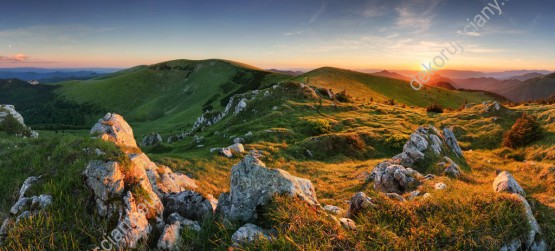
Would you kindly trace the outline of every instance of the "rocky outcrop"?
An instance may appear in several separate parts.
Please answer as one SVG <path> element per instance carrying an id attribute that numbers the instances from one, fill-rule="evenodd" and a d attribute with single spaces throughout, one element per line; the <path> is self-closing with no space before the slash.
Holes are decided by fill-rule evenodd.
<path id="1" fill-rule="evenodd" d="M 24 122 L 24 118 L 23 117 L 20 113 L 15 110 L 15 106 L 11 105 L 0 105 L 0 122 L 2 122 L 6 116 L 11 115 L 19 122 L 22 126 L 27 127 Z M 35 131 L 32 131 L 29 127 L 30 133 L 29 135 L 23 135 L 24 137 L 29 136 L 32 138 L 38 138 L 39 134 Z"/>
<path id="2" fill-rule="evenodd" d="M 416 188 L 420 184 L 420 180 L 425 177 L 411 168 L 406 168 L 402 165 L 394 164 L 389 161 L 384 161 L 376 166 L 373 170 L 371 176 L 374 180 L 374 188 L 382 192 L 387 193 L 393 193 L 402 194 L 409 191 L 412 188 Z"/>
<path id="3" fill-rule="evenodd" d="M 451 176 L 449 177 L 457 178 L 461 177 L 461 171 L 458 165 L 448 157 L 446 155 L 444 158 L 445 162 L 440 162 L 439 165 L 445 168 L 444 169 L 443 173 L 447 176 Z"/>
<path id="4" fill-rule="evenodd" d="M 265 205 L 271 200 L 274 195 L 287 195 L 299 198 L 310 205 L 319 206 L 314 187 L 309 180 L 296 177 L 283 170 L 267 168 L 264 163 L 254 156 L 256 154 L 251 154 L 232 168 L 231 177 L 230 192 L 222 194 L 218 201 L 217 213 L 226 220 L 233 222 L 253 222 L 258 218 L 256 207 Z"/>
<path id="5" fill-rule="evenodd" d="M 519 194 L 523 196 L 526 196 L 526 194 L 522 187 L 521 187 L 511 174 L 507 171 L 502 171 L 504 172 L 499 173 L 493 183 L 493 187 L 494 191 L 499 192 L 504 192 L 508 193 Z"/>
<path id="6" fill-rule="evenodd" d="M 11 114 L 20 124 L 25 125 L 23 116 L 18 112 L 15 110 L 15 106 L 11 105 L 0 105 L 0 121 L 2 121 L 4 117 L 5 117 L 9 114 Z"/>
<path id="7" fill-rule="evenodd" d="M 494 181 L 493 186 L 493 191 L 500 193 L 509 193 L 512 198 L 521 203 L 524 208 L 529 229 L 530 229 L 527 235 L 521 238 L 513 240 L 502 246 L 501 251 L 511 251 L 524 250 L 543 251 L 548 250 L 547 245 L 543 239 L 539 224 L 535 218 L 531 208 L 527 200 L 523 196 L 525 192 L 514 178 L 509 172 L 505 171 L 500 173 Z"/>
<path id="8" fill-rule="evenodd" d="M 26 179 L 21 187 L 19 192 L 19 196 L 17 201 L 11 208 L 8 217 L 4 221 L 0 229 L 0 247 L 7 235 L 10 228 L 14 223 L 18 223 L 20 220 L 36 216 L 52 204 L 52 196 L 44 194 L 36 196 L 26 197 L 27 193 L 33 184 L 37 183 L 41 177 L 37 177 L 31 176 Z"/>
<path id="9" fill-rule="evenodd" d="M 398 160 L 400 164 L 406 167 L 414 167 L 417 162 L 424 159 L 428 153 L 430 158 L 438 158 L 439 156 L 448 154 L 449 150 L 462 159 L 464 157 L 461 149 L 452 131 L 448 128 L 444 128 L 443 134 L 433 126 L 429 126 L 427 127 L 419 127 L 410 137 L 410 138 L 403 147 L 403 152 L 393 157 L 392 160 Z"/>
<path id="10" fill-rule="evenodd" d="M 176 216 L 167 218 L 164 223 L 164 208 L 168 209 L 168 214 L 172 214 L 174 210 L 184 214 L 183 217 L 194 217 L 193 212 L 183 213 L 179 209 L 193 209 L 196 213 L 199 208 L 195 206 L 196 200 L 187 200 L 179 196 L 187 192 L 195 193 L 186 189 L 196 189 L 195 181 L 183 174 L 176 173 L 167 167 L 155 164 L 137 147 L 131 127 L 120 115 L 107 113 L 91 130 L 91 134 L 106 141 L 114 142 L 125 154 L 119 161 L 104 161 L 94 160 L 89 163 L 83 175 L 86 184 L 93 192 L 93 198 L 99 215 L 110 218 L 118 216 L 118 220 L 116 228 L 109 232 L 111 237 L 121 249 L 130 248 L 136 248 L 141 241 L 154 238 L 152 234 L 164 233 L 158 244 L 165 249 L 170 249 L 176 247 L 171 245 L 182 225 L 190 225 L 188 221 L 180 220 L 175 220 Z M 209 207 L 209 211 L 213 212 L 213 208 L 209 200 L 202 198 L 206 202 L 204 206 Z M 171 201 L 169 209 L 163 204 L 164 200 Z"/>
<path id="11" fill-rule="evenodd" d="M 338 216 L 344 214 L 344 210 L 336 206 L 331 205 L 327 205 L 323 207 L 324 211 L 330 214 Z"/>
<path id="12" fill-rule="evenodd" d="M 141 146 L 146 147 L 148 147 L 158 145 L 162 143 L 163 141 L 161 136 L 157 133 L 153 133 L 149 135 L 147 135 L 142 139 Z"/>
<path id="13" fill-rule="evenodd" d="M 448 128 L 444 128 L 443 131 L 443 135 L 446 143 L 449 147 L 453 153 L 455 153 L 457 157 L 461 158 L 462 157 L 463 157 L 462 149 L 461 149 L 455 136 L 452 130 Z"/>
<path id="14" fill-rule="evenodd" d="M 129 152 L 129 148 L 136 149 L 137 147 L 136 141 L 135 141 L 132 128 L 129 125 L 121 116 L 117 114 L 107 113 L 103 118 L 99 119 L 97 123 L 93 127 L 90 132 L 91 135 L 101 138 L 105 141 L 109 141 L 113 142 L 127 153 Z"/>

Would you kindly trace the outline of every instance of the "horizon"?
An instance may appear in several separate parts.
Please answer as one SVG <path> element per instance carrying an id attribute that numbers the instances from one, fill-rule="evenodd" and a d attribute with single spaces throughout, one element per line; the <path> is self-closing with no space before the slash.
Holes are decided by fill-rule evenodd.
<path id="1" fill-rule="evenodd" d="M 32 0 L 4 4 L 6 19 L 12 22 L 0 25 L 0 68 L 30 67 L 45 68 L 128 68 L 140 65 L 148 65 L 180 58 L 199 60 L 206 58 L 220 58 L 244 63 L 264 69 L 297 70 L 315 69 L 325 66 L 357 70 L 373 69 L 419 71 L 454 41 L 461 43 L 462 53 L 446 57 L 444 69 L 489 72 L 535 69 L 555 71 L 555 50 L 551 45 L 555 40 L 549 24 L 555 22 L 555 3 L 547 0 L 536 0 L 529 2 L 482 1 L 478 0 L 464 2 L 431 0 L 361 1 L 306 1 L 301 3 L 289 1 L 241 1 L 232 4 L 220 1 L 209 3 L 170 1 L 159 3 L 144 1 L 136 3 L 103 1 L 92 3 L 77 3 L 70 1 L 61 1 L 55 5 Z"/>

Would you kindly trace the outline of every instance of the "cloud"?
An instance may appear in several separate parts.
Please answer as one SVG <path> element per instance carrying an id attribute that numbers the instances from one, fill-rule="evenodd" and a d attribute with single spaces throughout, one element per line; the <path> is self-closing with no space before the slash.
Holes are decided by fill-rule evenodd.
<path id="1" fill-rule="evenodd" d="M 323 2 L 322 1 L 322 5 L 321 7 L 312 17 L 309 21 L 309 23 L 313 23 L 317 21 L 319 17 L 325 10 L 327 6 L 327 3 Z"/>
<path id="2" fill-rule="evenodd" d="M 295 32 L 290 32 L 283 34 L 286 36 L 292 36 L 299 35 L 303 33 L 303 31 L 299 31 Z"/>
<path id="3" fill-rule="evenodd" d="M 436 7 L 440 2 L 439 0 L 406 0 L 395 9 L 398 13 L 398 17 L 396 21 L 396 27 L 402 29 L 410 29 L 414 31 L 412 33 L 420 34 L 428 31 L 433 23 L 434 16 L 433 12 Z"/>
<path id="4" fill-rule="evenodd" d="M 14 63 L 27 61 L 29 58 L 29 56 L 22 54 L 14 54 L 16 55 L 6 56 L 0 56 L 0 62 L 7 62 Z"/>

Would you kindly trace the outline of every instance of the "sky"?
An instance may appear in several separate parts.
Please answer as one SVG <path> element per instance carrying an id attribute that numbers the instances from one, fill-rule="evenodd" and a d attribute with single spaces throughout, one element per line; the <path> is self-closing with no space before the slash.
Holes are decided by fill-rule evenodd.
<path id="1" fill-rule="evenodd" d="M 549 0 L 464 0 L 262 0 L 109 0 L 86 1 L 62 0 L 2 0 L 0 23 L 0 67 L 41 67 L 45 68 L 70 67 L 114 67 L 123 68 L 177 59 L 200 59 L 219 58 L 237 61 L 262 68 L 295 69 L 308 69 L 326 66 L 355 69 L 422 70 L 456 40 L 464 50 L 444 57 L 443 69 L 477 70 L 486 71 L 533 69 L 555 70 L 555 0 Z"/>

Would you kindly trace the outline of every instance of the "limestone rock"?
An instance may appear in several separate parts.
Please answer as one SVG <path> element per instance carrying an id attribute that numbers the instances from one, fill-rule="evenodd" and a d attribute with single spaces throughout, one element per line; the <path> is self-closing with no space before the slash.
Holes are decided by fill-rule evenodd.
<path id="1" fill-rule="evenodd" d="M 121 170 L 120 164 L 116 162 L 104 162 L 97 160 L 90 162 L 83 174 L 85 178 L 85 182 L 89 188 L 93 191 L 96 205 L 99 215 L 104 216 L 108 216 L 117 211 L 117 207 L 111 203 L 113 199 L 121 198 L 123 196 L 124 188 L 124 176 Z"/>
<path id="2" fill-rule="evenodd" d="M 141 146 L 145 147 L 154 146 L 162 143 L 163 141 L 161 136 L 157 133 L 153 133 L 151 134 L 146 136 L 142 138 Z"/>
<path id="3" fill-rule="evenodd" d="M 11 105 L 0 105 L 0 121 L 2 121 L 4 117 L 5 117 L 9 114 L 11 114 L 20 124 L 25 125 L 23 116 L 18 112 L 15 110 L 15 106 Z"/>
<path id="4" fill-rule="evenodd" d="M 176 213 L 172 213 L 168 218 L 169 224 L 166 224 L 158 241 L 157 246 L 159 250 L 164 250 L 173 251 L 180 250 L 179 244 L 181 243 L 181 232 L 184 228 L 188 228 L 198 232 L 202 229 L 201 228 L 198 223 L 199 222 L 189 220 L 182 217 Z"/>
<path id="5" fill-rule="evenodd" d="M 230 192 L 222 194 L 218 201 L 218 207 L 217 211 L 219 215 L 228 220 L 234 222 L 252 222 L 258 218 L 256 210 L 257 206 L 266 205 L 275 194 L 287 195 L 300 198 L 310 205 L 319 206 L 316 196 L 315 190 L 312 184 L 309 180 L 296 177 L 283 170 L 267 168 L 259 159 L 251 154 L 232 168 L 231 177 Z"/>
<path id="6" fill-rule="evenodd" d="M 447 188 L 447 185 L 445 183 L 441 182 L 437 183 L 434 186 L 435 189 L 438 190 L 443 190 Z"/>
<path id="7" fill-rule="evenodd" d="M 347 213 L 347 217 L 352 217 L 356 215 L 362 211 L 363 210 L 370 207 L 374 206 L 371 200 L 366 194 L 362 192 L 358 192 L 351 198 L 348 211 Z"/>
<path id="8" fill-rule="evenodd" d="M 421 174 L 414 170 L 410 168 L 406 168 L 400 165 L 391 164 L 388 160 L 377 165 L 373 170 L 371 176 L 374 180 L 374 188 L 385 193 L 393 193 L 402 194 L 408 191 L 412 187 L 416 187 L 420 182 L 418 181 L 424 177 Z"/>
<path id="9" fill-rule="evenodd" d="M 234 246 L 237 246 L 254 242 L 262 238 L 267 239 L 271 239 L 271 234 L 270 236 L 269 231 L 263 229 L 253 224 L 249 223 L 247 223 L 236 231 L 232 236 L 231 239 Z"/>
<path id="10" fill-rule="evenodd" d="M 199 221 L 208 216 L 212 215 L 214 212 L 212 205 L 209 200 L 205 198 L 200 194 L 196 192 L 192 191 L 186 191 L 176 194 L 172 194 L 166 197 L 165 202 L 165 210 L 164 214 L 169 215 L 173 213 L 176 213 L 185 218 L 192 220 Z"/>
<path id="11" fill-rule="evenodd" d="M 526 197 L 526 193 L 510 173 L 506 171 L 503 171 L 497 176 L 493 183 L 493 190 L 497 192 L 516 193 Z"/>
<path id="12" fill-rule="evenodd" d="M 239 143 L 236 143 L 228 147 L 231 151 L 232 152 L 236 154 L 237 154 L 245 152 L 245 150 L 243 144 Z"/>
<path id="13" fill-rule="evenodd" d="M 94 125 L 90 132 L 92 135 L 97 136 L 102 139 L 106 141 L 110 141 L 114 142 L 118 146 L 124 148 L 137 148 L 137 145 L 133 135 L 133 131 L 129 125 L 121 116 L 117 114 L 108 113 L 101 119 L 99 119 L 98 123 Z M 123 149 L 126 150 L 127 153 L 127 149 Z"/>
<path id="14" fill-rule="evenodd" d="M 450 148 L 452 152 L 453 152 L 459 157 L 463 157 L 462 149 L 461 149 L 455 136 L 452 130 L 446 127 L 446 128 L 443 129 L 443 133 L 446 143 Z"/>
<path id="15" fill-rule="evenodd" d="M 455 178 L 459 178 L 461 175 L 461 171 L 458 165 L 448 157 L 445 156 L 444 159 L 445 159 L 447 163 L 445 165 L 444 174 L 451 177 Z"/>
<path id="16" fill-rule="evenodd" d="M 397 200 L 401 202 L 405 202 L 406 200 L 400 195 L 396 193 L 387 193 L 385 194 L 388 198 L 392 199 Z"/>
<path id="17" fill-rule="evenodd" d="M 233 153 L 231 152 L 230 148 L 221 148 L 220 151 L 220 153 L 224 156 L 228 158 L 232 158 L 233 157 Z"/>
<path id="18" fill-rule="evenodd" d="M 325 211 L 331 214 L 336 215 L 342 215 L 344 212 L 344 210 L 336 206 L 331 205 L 327 205 L 323 207 L 324 211 Z"/>
<path id="19" fill-rule="evenodd" d="M 526 199 L 518 193 L 514 193 L 510 195 L 516 200 L 522 203 L 526 213 L 526 216 L 530 230 L 526 236 L 522 239 L 516 239 L 503 246 L 500 250 L 509 250 L 513 251 L 520 250 L 525 250 L 544 251 L 548 250 L 547 245 L 543 239 L 539 224 L 538 223 L 534 216 L 530 206 Z"/>
<path id="20" fill-rule="evenodd" d="M 356 230 L 357 227 L 355 222 L 352 220 L 348 218 L 340 218 L 339 220 L 341 224 L 341 226 L 345 228 L 345 229 L 352 230 Z"/>

